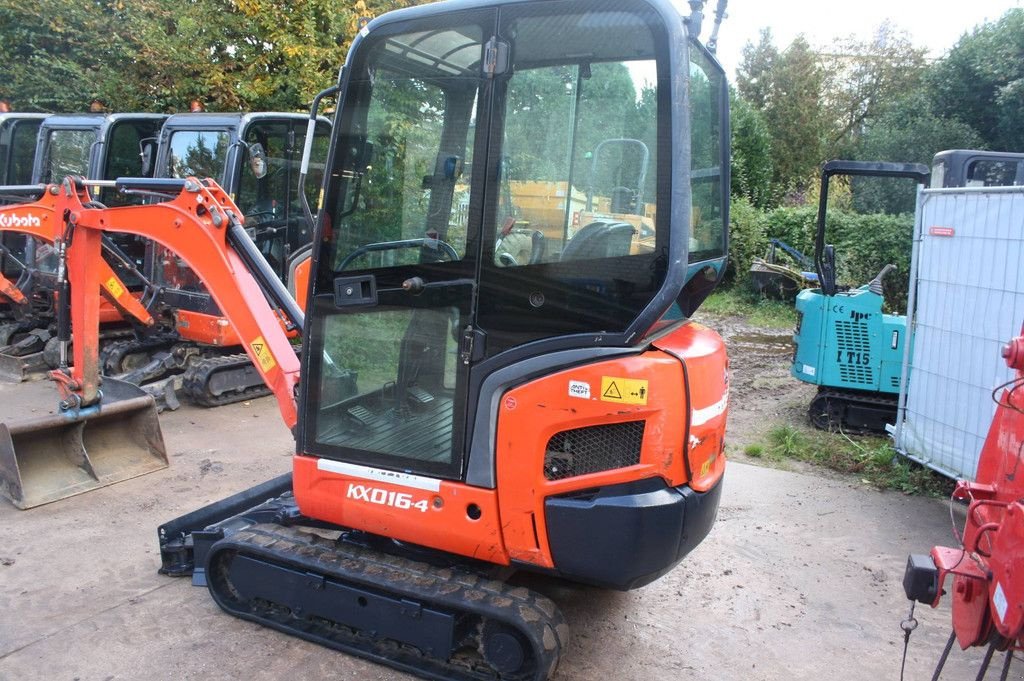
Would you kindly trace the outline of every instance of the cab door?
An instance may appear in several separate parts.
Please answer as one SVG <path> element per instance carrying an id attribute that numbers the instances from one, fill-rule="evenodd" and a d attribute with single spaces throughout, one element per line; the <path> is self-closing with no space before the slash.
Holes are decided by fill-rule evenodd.
<path id="1" fill-rule="evenodd" d="M 422 20 L 411 30 L 377 30 L 364 40 L 350 68 L 322 221 L 315 288 L 309 318 L 305 403 L 304 450 L 325 458 L 452 479 L 461 476 L 468 367 L 476 354 L 473 310 L 479 254 L 478 213 L 486 186 L 481 173 L 476 173 L 474 153 L 489 106 L 490 80 L 482 66 L 487 41 L 494 35 L 494 10 L 463 13 L 458 22 Z"/>

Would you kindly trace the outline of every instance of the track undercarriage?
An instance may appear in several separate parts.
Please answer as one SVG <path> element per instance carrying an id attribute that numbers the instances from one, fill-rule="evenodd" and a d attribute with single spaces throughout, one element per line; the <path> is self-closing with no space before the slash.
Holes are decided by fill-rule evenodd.
<path id="1" fill-rule="evenodd" d="M 289 484 L 290 475 L 162 526 L 160 532 L 165 574 L 192 575 L 194 584 L 207 586 L 216 602 L 228 613 L 351 654 L 432 679 L 476 680 L 489 679 L 546 679 L 554 670 L 567 639 L 567 626 L 554 603 L 540 594 L 495 578 L 503 569 L 302 518 L 289 492 L 205 527 L 184 533 L 186 525 L 205 522 Z"/>
<path id="2" fill-rule="evenodd" d="M 809 406 L 808 413 L 812 425 L 821 430 L 854 433 L 885 433 L 887 424 L 895 423 L 898 404 L 896 395 L 821 387 Z"/>
<path id="3" fill-rule="evenodd" d="M 153 395 L 163 408 L 177 409 L 179 393 L 200 406 L 213 407 L 261 397 L 271 393 L 246 353 L 232 352 L 232 348 L 208 347 L 180 340 L 173 335 L 138 339 L 130 339 L 110 344 L 104 349 L 101 360 L 104 373 L 141 386 Z"/>

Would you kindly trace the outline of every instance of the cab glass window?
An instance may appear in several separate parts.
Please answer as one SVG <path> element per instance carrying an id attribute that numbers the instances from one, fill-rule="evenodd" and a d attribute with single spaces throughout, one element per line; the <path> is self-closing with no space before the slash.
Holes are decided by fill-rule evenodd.
<path id="1" fill-rule="evenodd" d="M 987 187 L 1014 186 L 1018 163 L 1010 161 L 988 160 L 977 160 L 969 163 L 967 167 L 966 180 L 966 187 Z"/>
<path id="2" fill-rule="evenodd" d="M 47 159 L 41 180 L 43 183 L 59 182 L 69 175 L 77 175 L 84 176 L 88 174 L 90 150 L 96 138 L 96 132 L 91 129 L 54 129 L 49 132 L 47 143 Z"/>
<path id="3" fill-rule="evenodd" d="M 162 121 L 129 121 L 116 122 L 112 125 L 107 142 L 105 167 L 101 179 L 112 180 L 122 177 L 152 177 L 153 171 L 152 162 L 147 168 L 143 167 L 142 149 L 144 140 L 153 140 L 158 133 Z M 141 204 L 143 199 L 142 195 L 125 195 L 112 188 L 102 188 L 100 198 L 101 202 L 110 207 Z"/>
<path id="4" fill-rule="evenodd" d="M 22 121 L 15 123 L 11 132 L 12 136 L 10 146 L 10 158 L 6 176 L 4 180 L 4 184 L 27 184 L 31 183 L 32 168 L 34 159 L 37 134 L 40 126 L 40 121 Z"/>
<path id="5" fill-rule="evenodd" d="M 168 158 L 167 176 L 179 178 L 191 177 L 212 178 L 219 182 L 223 182 L 223 176 L 230 139 L 227 131 L 201 131 L 186 130 L 174 132 L 169 139 L 170 151 Z"/>
<path id="6" fill-rule="evenodd" d="M 724 243 L 722 177 L 723 144 L 722 115 L 724 79 L 699 47 L 691 46 L 690 84 L 691 110 L 691 183 L 693 202 L 689 243 L 689 261 L 696 262 L 724 255 Z"/>

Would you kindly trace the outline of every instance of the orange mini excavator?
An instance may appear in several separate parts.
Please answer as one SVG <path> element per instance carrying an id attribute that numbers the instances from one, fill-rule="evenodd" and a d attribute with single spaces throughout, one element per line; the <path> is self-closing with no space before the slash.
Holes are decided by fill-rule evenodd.
<path id="1" fill-rule="evenodd" d="M 270 387 L 297 442 L 292 473 L 159 527 L 164 573 L 192 575 L 231 614 L 432 679 L 544 679 L 554 671 L 568 633 L 554 602 L 502 578 L 519 569 L 622 590 L 643 586 L 676 566 L 712 529 L 722 490 L 728 378 L 725 348 L 717 333 L 687 319 L 720 279 L 725 264 L 729 175 L 727 88 L 721 67 L 698 41 L 702 2 L 684 19 L 668 0 L 456 0 L 402 10 L 374 19 L 357 36 L 335 89 L 339 101 L 317 227 L 306 318 L 250 239 L 235 203 L 212 180 L 176 180 L 177 197 L 154 205 L 105 209 L 87 205 L 90 182 L 68 179 L 62 189 L 76 361 L 58 377 L 69 419 L 79 410 L 105 409 L 95 368 L 97 272 L 90 270 L 105 230 L 149 237 L 175 252 L 202 280 Z M 613 219 L 575 220 L 589 194 L 596 203 L 621 193 L 641 162 L 647 165 L 643 197 L 656 208 L 642 240 L 633 224 Z M 550 188 L 543 224 L 524 220 L 504 190 L 512 180 Z M 605 155 L 602 180 L 586 177 L 586 154 L 606 139 L 639 139 L 651 157 Z M 499 247 L 509 224 L 529 234 L 533 248 L 510 257 Z M 281 314 L 304 329 L 301 365 L 280 323 Z M 153 180 L 121 179 L 117 187 L 144 191 Z"/>
<path id="2" fill-rule="evenodd" d="M 58 275 L 55 268 L 56 243 L 61 237 L 62 224 L 59 217 L 52 214 L 57 199 L 52 195 L 35 202 L 44 190 L 44 185 L 6 186 L 1 199 L 10 202 L 19 200 L 23 203 L 0 204 L 0 238 L 16 235 L 26 237 L 28 246 L 17 255 L 0 244 L 0 250 L 19 274 L 15 280 L 0 276 L 0 296 L 8 302 L 12 316 L 18 323 L 5 325 L 0 334 L 0 377 L 17 381 L 36 375 L 43 375 L 51 367 L 48 359 L 49 349 L 44 353 L 38 348 L 56 346 L 56 340 L 47 328 L 54 308 Z M 100 276 L 99 290 L 104 294 L 97 302 L 101 323 L 114 323 L 127 319 L 142 327 L 152 327 L 155 321 L 140 300 L 141 293 L 133 293 L 104 257 L 95 265 Z M 103 252 L 125 272 L 138 273 L 135 265 L 112 239 L 103 238 Z M 25 347 L 25 352 L 16 351 L 19 340 Z M 25 336 L 34 336 L 35 343 L 25 342 Z M 19 260 L 18 255 L 25 257 L 26 263 Z"/>

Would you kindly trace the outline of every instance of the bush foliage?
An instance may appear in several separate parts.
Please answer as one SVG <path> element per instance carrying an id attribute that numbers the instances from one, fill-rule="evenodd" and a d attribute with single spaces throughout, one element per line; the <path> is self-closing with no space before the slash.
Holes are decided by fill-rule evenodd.
<path id="1" fill-rule="evenodd" d="M 838 284 L 854 287 L 868 283 L 886 264 L 896 264 L 897 270 L 885 279 L 885 305 L 890 311 L 905 312 L 908 287 L 913 219 L 911 215 L 860 214 L 842 210 L 830 210 L 827 215 L 826 242 L 836 246 Z M 816 210 L 813 206 L 782 207 L 767 211 L 756 210 L 745 199 L 732 199 L 730 229 L 730 277 L 737 285 L 750 286 L 748 270 L 754 258 L 764 256 L 770 238 L 778 238 L 809 256 L 813 256 Z"/>

